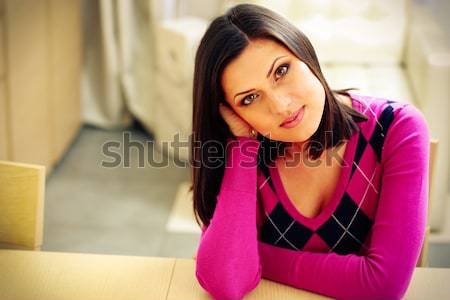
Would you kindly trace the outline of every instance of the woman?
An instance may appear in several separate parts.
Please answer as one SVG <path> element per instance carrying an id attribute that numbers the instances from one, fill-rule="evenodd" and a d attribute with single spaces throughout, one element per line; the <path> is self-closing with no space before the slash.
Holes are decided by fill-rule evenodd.
<path id="1" fill-rule="evenodd" d="M 296 28 L 278 14 L 259 6 L 243 4 L 231 8 L 212 22 L 200 43 L 195 59 L 193 129 L 195 142 L 192 147 L 194 212 L 201 221 L 202 233 L 196 257 L 196 276 L 202 287 L 216 299 L 239 299 L 256 287 L 262 277 L 285 284 L 340 299 L 400 299 L 406 291 L 419 256 L 424 236 L 427 203 L 429 139 L 427 126 L 421 113 L 411 105 L 354 94 L 348 90 L 332 91 L 323 76 L 315 53 L 308 39 Z"/>

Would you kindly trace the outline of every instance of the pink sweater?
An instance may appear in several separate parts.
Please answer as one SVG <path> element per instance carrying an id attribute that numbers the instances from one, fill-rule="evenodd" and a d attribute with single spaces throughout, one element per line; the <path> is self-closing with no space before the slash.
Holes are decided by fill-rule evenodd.
<path id="1" fill-rule="evenodd" d="M 429 138 L 427 126 L 422 114 L 412 105 L 381 99 L 352 94 L 353 108 L 368 116 L 369 120 L 358 123 L 360 131 L 354 133 L 348 142 L 344 156 L 345 163 L 342 168 L 338 185 L 330 201 L 320 214 L 311 218 L 302 215 L 290 201 L 275 166 L 258 163 L 257 154 L 260 144 L 258 140 L 242 137 L 229 140 L 227 150 L 227 164 L 213 217 L 208 228 L 203 227 L 196 258 L 196 276 L 201 286 L 215 299 L 240 299 L 257 286 L 262 277 L 277 282 L 339 299 L 400 299 L 406 291 L 417 263 L 424 237 L 427 209 Z"/>

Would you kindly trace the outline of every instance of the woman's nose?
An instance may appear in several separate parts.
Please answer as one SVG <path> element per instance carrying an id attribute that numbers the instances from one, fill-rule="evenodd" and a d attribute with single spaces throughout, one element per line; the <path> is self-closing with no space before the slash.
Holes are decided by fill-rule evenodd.
<path id="1" fill-rule="evenodd" d="M 269 97 L 269 103 L 270 109 L 273 114 L 279 114 L 285 116 L 291 114 L 288 111 L 289 105 L 290 107 L 291 100 L 289 96 L 280 94 L 272 93 Z"/>

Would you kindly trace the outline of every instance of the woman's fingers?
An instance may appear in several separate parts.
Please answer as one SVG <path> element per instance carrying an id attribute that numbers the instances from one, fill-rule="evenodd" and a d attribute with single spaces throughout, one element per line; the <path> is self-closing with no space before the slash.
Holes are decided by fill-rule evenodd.
<path id="1" fill-rule="evenodd" d="M 222 104 L 220 104 L 219 107 L 220 112 L 223 118 L 230 128 L 234 126 L 233 124 L 237 121 L 236 120 L 235 113 L 229 108 Z"/>
<path id="2" fill-rule="evenodd" d="M 231 109 L 222 104 L 219 104 L 219 110 L 223 118 L 230 128 L 230 129 L 235 136 L 249 136 L 250 130 L 251 129 L 248 123 L 239 116 Z"/>

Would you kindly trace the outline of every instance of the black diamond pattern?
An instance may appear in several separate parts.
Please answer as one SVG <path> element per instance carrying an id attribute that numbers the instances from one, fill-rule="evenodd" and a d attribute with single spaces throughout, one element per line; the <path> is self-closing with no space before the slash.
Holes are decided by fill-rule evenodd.
<path id="1" fill-rule="evenodd" d="M 351 220 L 358 208 L 358 207 L 347 192 L 344 192 L 344 194 L 339 204 L 334 213 L 335 217 L 339 220 L 340 223 L 346 227 L 350 224 Z"/>
<path id="2" fill-rule="evenodd" d="M 357 164 L 359 164 L 359 162 L 366 147 L 368 143 L 365 138 L 361 131 L 359 134 L 359 136 L 357 146 L 355 154 L 354 161 Z M 354 172 L 356 168 L 356 165 L 354 164 L 353 163 L 350 178 L 352 177 Z"/>
<path id="3" fill-rule="evenodd" d="M 381 160 L 381 155 L 384 143 L 385 137 L 390 126 L 393 120 L 394 114 L 393 115 L 394 108 L 389 104 L 382 112 L 380 116 L 370 139 L 369 143 L 373 149 L 377 156 L 377 161 L 380 162 Z M 359 134 L 358 142 L 355 154 L 354 162 L 358 165 L 363 154 L 368 143 L 361 131 Z M 352 177 L 356 169 L 356 165 L 353 164 L 351 173 L 350 178 Z M 388 104 L 396 102 L 393 101 L 387 101 Z"/>
<path id="4" fill-rule="evenodd" d="M 261 240 L 266 243 L 277 246 L 293 250 L 301 250 L 313 234 L 313 231 L 299 223 L 295 222 L 284 235 L 286 239 L 279 237 L 281 236 L 279 232 L 284 233 L 294 220 L 286 211 L 279 201 L 276 206 L 270 214 L 271 222 L 267 217 L 261 229 Z M 277 226 L 278 230 L 273 226 L 272 222 Z M 290 244 L 285 240 L 289 240 Z"/>
<path id="5" fill-rule="evenodd" d="M 341 255 L 345 255 L 357 252 L 361 248 L 361 244 L 355 240 L 352 236 L 347 233 L 342 238 L 339 242 L 337 246 L 333 249 L 333 253 L 334 252 Z"/>
<path id="6" fill-rule="evenodd" d="M 316 232 L 331 248 L 338 242 L 345 230 L 339 225 L 338 220 L 346 229 L 350 223 L 352 218 L 356 214 L 352 224 L 348 230 L 352 235 L 362 243 L 364 242 L 371 228 L 373 223 L 361 209 L 358 210 L 358 206 L 356 204 L 347 193 L 344 193 L 340 203 L 333 214 L 335 218 L 332 215 L 322 226 L 317 229 Z M 337 245 L 333 250 L 335 252 L 341 254 L 346 254 L 356 252 L 362 245 L 347 232 Z"/>
<path id="7" fill-rule="evenodd" d="M 370 139 L 370 144 L 374 150 L 377 156 L 378 162 L 382 161 L 381 160 L 381 154 L 384 143 L 385 137 L 392 122 L 393 121 L 394 113 L 393 114 L 394 108 L 389 104 L 382 112 L 375 127 L 374 131 Z"/>

